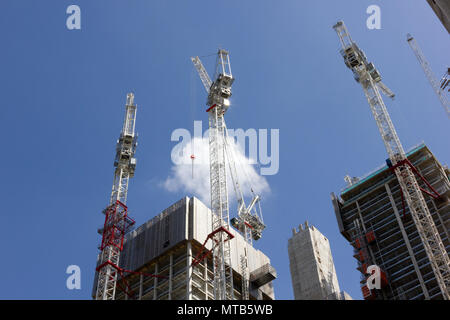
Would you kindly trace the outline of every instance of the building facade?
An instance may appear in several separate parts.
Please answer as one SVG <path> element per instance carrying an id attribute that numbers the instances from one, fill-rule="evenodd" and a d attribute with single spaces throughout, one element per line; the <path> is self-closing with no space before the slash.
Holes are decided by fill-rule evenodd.
<path id="1" fill-rule="evenodd" d="M 427 1 L 435 13 L 446 29 L 450 34 L 450 2 L 447 0 L 427 0 Z"/>
<path id="2" fill-rule="evenodd" d="M 329 243 L 328 239 L 314 227 L 305 222 L 305 225 L 300 224 L 299 229 L 293 229 L 293 235 L 288 241 L 288 251 L 290 263 L 290 270 L 295 300 L 331 300 L 349 298 L 348 294 L 340 292 L 339 285 Z"/>
<path id="3" fill-rule="evenodd" d="M 120 261 L 121 268 L 131 271 L 125 276 L 126 281 L 119 281 L 116 290 L 116 299 L 121 300 L 135 299 L 144 300 L 207 300 L 214 299 L 213 276 L 213 262 L 210 254 L 198 264 L 193 264 L 194 259 L 205 252 L 203 244 L 212 230 L 212 214 L 209 208 L 196 198 L 190 198 L 186 197 L 177 202 L 150 220 L 126 235 Z M 276 270 L 270 265 L 270 260 L 265 254 L 246 243 L 244 239 L 235 229 L 230 230 L 234 237 L 231 241 L 231 256 L 233 275 L 234 295 L 235 299 L 241 299 L 242 287 L 241 257 L 247 249 L 249 274 L 248 281 L 250 300 L 271 300 L 275 298 L 272 282 L 276 277 Z M 204 246 L 208 250 L 212 249 L 210 241 Z M 95 293 L 96 281 L 95 277 L 93 293 Z"/>
<path id="4" fill-rule="evenodd" d="M 360 179 L 348 179 L 349 184 L 341 193 L 339 197 L 332 193 L 331 197 L 340 232 L 354 248 L 354 256 L 357 261 L 357 268 L 361 273 L 361 288 L 365 299 L 400 300 L 431 299 L 442 299 L 441 293 L 422 243 L 394 173 L 385 165 Z M 436 198 L 424 193 L 427 204 L 444 245 L 449 253 L 450 204 L 449 200 L 450 192 L 449 171 L 447 167 L 442 166 L 427 146 L 421 144 L 407 153 L 408 158 L 422 176 L 427 180 L 440 196 Z M 369 290 L 366 284 L 366 273 L 368 265 L 378 265 L 381 269 L 381 288 Z M 420 186 L 425 190 L 430 191 L 426 183 L 416 176 Z"/>

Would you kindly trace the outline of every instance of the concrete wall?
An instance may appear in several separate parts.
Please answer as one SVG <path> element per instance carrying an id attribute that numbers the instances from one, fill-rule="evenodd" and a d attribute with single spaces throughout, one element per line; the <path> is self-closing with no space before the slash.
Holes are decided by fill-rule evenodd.
<path id="1" fill-rule="evenodd" d="M 450 1 L 446 0 L 427 0 L 427 1 L 432 8 L 435 13 L 449 33 L 450 33 Z"/>
<path id="2" fill-rule="evenodd" d="M 294 296 L 296 300 L 325 300 L 334 295 L 338 297 L 340 291 L 328 239 L 321 234 L 314 226 L 308 226 L 306 222 L 304 228 L 301 224 L 298 231 L 293 229 L 293 236 L 288 242 L 288 249 L 292 282 L 294 291 Z"/>

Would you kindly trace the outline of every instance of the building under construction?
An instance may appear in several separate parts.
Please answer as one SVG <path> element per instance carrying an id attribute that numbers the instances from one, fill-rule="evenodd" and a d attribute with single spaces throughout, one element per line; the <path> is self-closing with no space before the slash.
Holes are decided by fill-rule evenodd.
<path id="1" fill-rule="evenodd" d="M 415 224 L 411 218 L 410 210 L 407 205 L 397 179 L 390 168 L 386 165 L 360 179 L 347 177 L 348 186 L 342 191 L 338 198 L 333 192 L 331 196 L 340 232 L 350 243 L 354 248 L 354 256 L 357 260 L 358 269 L 361 273 L 361 286 L 364 299 L 399 300 L 434 299 L 442 299 L 442 295 Z M 449 239 L 450 217 L 450 186 L 449 177 L 450 173 L 447 167 L 442 166 L 425 144 L 421 144 L 407 153 L 407 157 L 417 170 L 417 174 L 425 179 L 417 179 L 421 188 L 424 193 L 426 202 L 443 243 L 448 254 L 450 248 Z M 381 269 L 381 290 L 369 290 L 366 284 L 366 268 L 371 265 L 378 265 Z"/>
<path id="2" fill-rule="evenodd" d="M 300 224 L 298 230 L 294 228 L 292 237 L 288 240 L 288 249 L 290 264 L 290 270 L 295 300 L 351 300 L 351 297 L 345 292 L 340 290 L 329 242 L 327 238 L 315 227 L 309 225 L 307 220 L 304 225 Z"/>
<path id="3" fill-rule="evenodd" d="M 450 3 L 446 0 L 427 0 L 427 1 L 443 25 L 450 34 Z"/>
<path id="4" fill-rule="evenodd" d="M 207 300 L 214 299 L 213 276 L 213 262 L 211 252 L 211 244 L 207 243 L 203 246 L 205 240 L 212 231 L 212 214 L 210 209 L 195 197 L 190 198 L 186 197 L 177 202 L 150 220 L 126 235 L 124 241 L 120 262 L 120 268 L 126 271 L 126 277 L 118 279 L 115 296 L 118 300 L 138 299 L 143 300 Z M 240 233 L 231 228 L 232 239 L 230 240 L 231 250 L 231 261 L 234 289 L 234 299 L 241 299 L 242 289 L 241 257 L 247 249 L 249 277 L 249 291 L 251 300 L 274 300 L 274 293 L 272 282 L 276 277 L 276 273 L 267 256 L 247 243 Z M 95 295 L 97 280 L 96 276 L 93 293 Z"/>

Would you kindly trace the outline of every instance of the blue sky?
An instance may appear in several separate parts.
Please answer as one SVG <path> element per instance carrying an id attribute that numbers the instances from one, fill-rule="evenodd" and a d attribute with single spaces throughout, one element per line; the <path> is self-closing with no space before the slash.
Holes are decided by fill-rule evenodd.
<path id="1" fill-rule="evenodd" d="M 263 209 L 267 230 L 257 246 L 269 256 L 278 273 L 275 283 L 276 298 L 293 299 L 286 244 L 292 228 L 307 220 L 329 238 L 341 288 L 360 299 L 359 276 L 350 246 L 339 233 L 329 194 L 342 190 L 345 174 L 360 176 L 385 162 L 386 153 L 363 93 L 339 55 L 339 41 L 331 25 L 343 18 L 355 40 L 380 70 L 385 82 L 397 95 L 395 102 L 385 100 L 405 149 L 424 141 L 444 164 L 450 157 L 448 120 L 406 41 L 406 32 L 416 37 L 436 74 L 441 75 L 448 64 L 449 36 L 426 2 L 418 0 L 274 1 L 242 1 L 48 0 L 44 1 L 6 0 L 0 2 L 0 37 L 3 43 L 0 53 L 1 133 L 3 138 L 1 195 L 2 203 L 2 251 L 0 299 L 90 299 L 99 237 L 95 230 L 104 222 L 101 211 L 108 202 L 112 181 L 115 142 L 121 129 L 126 93 L 134 90 L 138 106 L 137 127 L 139 136 L 137 176 L 130 182 L 128 204 L 133 216 L 140 225 L 186 194 L 166 192 L 160 185 L 170 173 L 171 132 L 178 127 L 192 129 L 192 118 L 206 122 L 203 87 L 194 72 L 189 56 L 212 54 L 220 46 L 229 49 L 235 82 L 233 86 L 233 107 L 226 117 L 230 128 L 276 128 L 280 130 L 280 169 L 278 174 L 267 177 L 272 193 L 264 198 Z M 66 9 L 71 3 L 81 6 L 82 30 L 69 31 L 66 27 Z M 80 265 L 82 273 L 82 289 L 69 291 L 66 287 L 66 267 L 72 264 Z M 366 29 L 366 8 L 372 4 L 380 5 L 382 12 L 382 30 Z M 214 62 L 205 58 L 206 66 Z"/>

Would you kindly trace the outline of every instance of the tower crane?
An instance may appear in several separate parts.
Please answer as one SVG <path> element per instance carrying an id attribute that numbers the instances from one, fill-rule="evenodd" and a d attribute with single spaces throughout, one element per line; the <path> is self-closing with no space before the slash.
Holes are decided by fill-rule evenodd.
<path id="1" fill-rule="evenodd" d="M 407 41 L 409 45 L 413 51 L 423 70 L 428 80 L 439 99 L 441 104 L 446 112 L 447 115 L 450 119 L 450 103 L 446 96 L 445 89 L 449 83 L 445 74 L 441 82 L 438 81 L 431 68 L 421 49 L 415 39 L 411 34 L 407 34 Z"/>
<path id="2" fill-rule="evenodd" d="M 123 242 L 125 234 L 135 222 L 128 215 L 128 210 L 126 204 L 129 179 L 134 176 L 136 161 L 134 157 L 137 144 L 137 135 L 135 134 L 136 106 L 134 103 L 134 93 L 129 93 L 127 97 L 125 117 L 121 133 L 116 146 L 116 155 L 114 163 L 115 170 L 112 190 L 109 204 L 103 212 L 105 215 L 105 221 L 104 226 L 100 231 L 102 234 L 102 242 L 100 248 L 99 264 L 96 269 L 98 273 L 98 279 L 96 293 L 96 300 L 114 300 L 118 275 L 122 275 L 122 270 L 119 265 L 120 254 L 123 248 Z"/>
<path id="3" fill-rule="evenodd" d="M 262 215 L 256 209 L 260 202 L 259 196 L 255 195 L 250 205 L 246 206 L 237 175 L 236 162 L 233 147 L 230 143 L 224 118 L 224 114 L 230 106 L 231 86 L 234 80 L 232 75 L 228 50 L 219 49 L 217 54 L 216 69 L 214 81 L 211 80 L 198 56 L 191 59 L 208 94 L 207 100 L 209 123 L 210 184 L 211 190 L 211 209 L 213 214 L 212 232 L 207 238 L 213 240 L 214 281 L 214 299 L 220 300 L 234 299 L 230 247 L 230 241 L 233 237 L 230 228 L 229 208 L 227 186 L 226 165 L 227 161 L 238 203 L 238 216 L 230 222 L 245 236 L 246 242 L 251 244 L 252 239 L 260 239 L 262 231 L 265 227 L 262 220 Z M 244 248 L 244 254 L 241 258 L 243 290 L 242 298 L 249 299 L 247 248 Z M 201 259 L 195 259 L 194 263 L 198 263 Z"/>
<path id="4" fill-rule="evenodd" d="M 386 86 L 380 85 L 381 81 L 380 74 L 373 64 L 369 63 L 364 53 L 352 39 L 344 23 L 340 20 L 333 27 L 339 37 L 342 47 L 341 54 L 347 67 L 353 72 L 355 79 L 362 87 L 379 130 L 389 157 L 387 163 L 396 176 L 409 208 L 412 217 L 430 263 L 437 282 L 444 299 L 450 300 L 450 260 L 426 203 L 420 187 L 414 175 L 416 170 L 407 158 L 380 93 L 380 91 L 389 96 L 393 96 Z"/>

